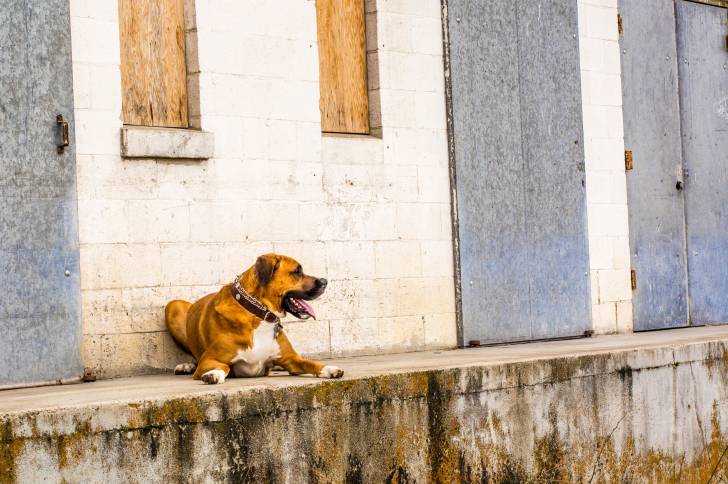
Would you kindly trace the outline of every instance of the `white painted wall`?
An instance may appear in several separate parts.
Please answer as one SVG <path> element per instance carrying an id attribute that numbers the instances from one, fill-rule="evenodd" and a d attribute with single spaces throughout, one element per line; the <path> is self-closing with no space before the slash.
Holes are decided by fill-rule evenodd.
<path id="1" fill-rule="evenodd" d="M 196 299 L 228 282 L 264 252 L 277 251 L 299 259 L 307 272 L 330 279 L 327 295 L 316 304 L 320 320 L 285 324 L 293 343 L 304 353 L 322 356 L 449 347 L 456 344 L 440 12 L 439 0 L 368 2 L 369 40 L 377 43 L 369 60 L 378 61 L 379 83 L 372 83 L 372 99 L 381 98 L 382 137 L 321 135 L 314 0 L 197 0 L 197 15 L 201 127 L 215 134 L 215 157 L 202 163 L 120 159 L 121 98 L 117 0 L 71 0 L 75 95 L 85 364 L 106 377 L 173 367 L 182 357 L 164 330 L 162 308 L 170 298 Z"/>
<path id="2" fill-rule="evenodd" d="M 382 137 L 321 135 L 320 129 L 315 4 L 314 0 L 197 0 L 200 119 L 202 128 L 215 134 L 215 158 L 200 163 L 120 159 L 121 98 L 117 0 L 71 0 L 74 67 L 85 364 L 107 377 L 173 367 L 182 357 L 164 330 L 162 307 L 172 298 L 195 299 L 218 288 L 252 263 L 258 254 L 274 250 L 298 258 L 308 272 L 330 279 L 328 294 L 317 305 L 320 321 L 289 322 L 286 327 L 298 349 L 307 354 L 322 356 L 451 347 L 456 345 L 440 13 L 440 0 L 367 0 L 368 42 L 372 109 L 381 108 Z M 579 0 L 579 15 L 594 329 L 599 333 L 632 331 L 626 188 L 623 161 L 620 64 L 615 0 Z"/>
<path id="3" fill-rule="evenodd" d="M 624 166 L 624 141 L 622 111 L 621 71 L 617 19 L 617 0 L 578 0 L 585 141 L 587 205 L 594 328 L 596 333 L 632 332 L 632 313 L 626 182 Z"/>

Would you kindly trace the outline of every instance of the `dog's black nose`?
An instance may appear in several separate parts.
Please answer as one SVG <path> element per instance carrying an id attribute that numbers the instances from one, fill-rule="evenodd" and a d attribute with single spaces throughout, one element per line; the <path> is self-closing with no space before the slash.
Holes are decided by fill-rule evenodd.
<path id="1" fill-rule="evenodd" d="M 324 278 L 318 278 L 317 280 L 316 278 L 316 283 L 319 288 L 324 289 L 327 285 L 328 281 Z"/>

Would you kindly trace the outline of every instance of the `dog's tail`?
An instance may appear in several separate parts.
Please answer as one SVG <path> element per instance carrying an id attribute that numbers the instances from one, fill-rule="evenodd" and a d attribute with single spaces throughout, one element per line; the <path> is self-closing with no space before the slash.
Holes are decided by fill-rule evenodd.
<path id="1" fill-rule="evenodd" d="M 186 333 L 187 319 L 187 313 L 192 304 L 186 301 L 180 300 L 173 300 L 166 305 L 165 310 L 165 320 L 167 329 L 178 346 L 188 353 L 191 353 L 187 345 L 187 337 Z"/>

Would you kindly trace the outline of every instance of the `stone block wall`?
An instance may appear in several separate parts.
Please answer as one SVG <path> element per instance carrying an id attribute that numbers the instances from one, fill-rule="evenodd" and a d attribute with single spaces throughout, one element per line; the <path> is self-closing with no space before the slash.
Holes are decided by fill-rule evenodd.
<path id="1" fill-rule="evenodd" d="M 170 369 L 183 357 L 165 331 L 162 314 L 164 304 L 172 298 L 195 299 L 217 289 L 253 263 L 258 254 L 275 251 L 297 258 L 308 272 L 331 280 L 326 296 L 316 303 L 319 320 L 285 324 L 295 347 L 309 355 L 326 356 L 449 347 L 456 345 L 440 1 L 367 1 L 367 21 L 370 100 L 376 132 L 369 137 L 321 134 L 315 1 L 196 0 L 187 2 L 188 58 L 188 71 L 200 88 L 190 90 L 195 124 L 215 135 L 214 157 L 205 161 L 176 161 L 161 159 L 124 159 L 120 156 L 121 102 L 118 1 L 71 0 L 77 137 L 83 320 L 83 359 L 102 378 Z"/>

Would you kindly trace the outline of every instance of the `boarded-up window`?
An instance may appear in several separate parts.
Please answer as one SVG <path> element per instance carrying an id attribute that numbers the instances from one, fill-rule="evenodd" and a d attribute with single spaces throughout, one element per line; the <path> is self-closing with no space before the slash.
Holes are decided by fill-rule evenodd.
<path id="1" fill-rule="evenodd" d="M 123 123 L 132 125 L 188 128 L 186 65 L 185 59 L 184 0 L 119 0 Z"/>
<path id="2" fill-rule="evenodd" d="M 320 68 L 320 103 L 322 131 L 327 132 L 369 134 L 369 125 L 365 33 L 364 0 L 316 0 L 317 22 Z"/>

